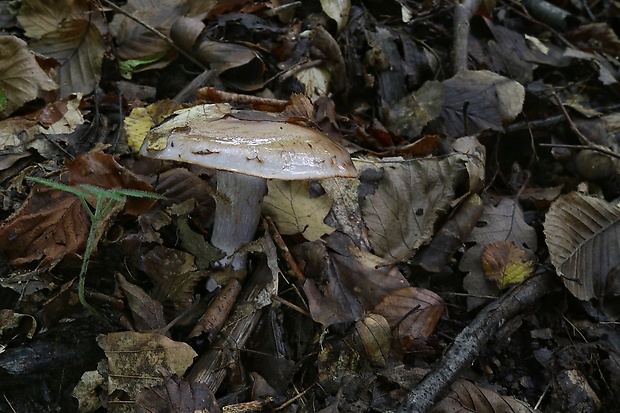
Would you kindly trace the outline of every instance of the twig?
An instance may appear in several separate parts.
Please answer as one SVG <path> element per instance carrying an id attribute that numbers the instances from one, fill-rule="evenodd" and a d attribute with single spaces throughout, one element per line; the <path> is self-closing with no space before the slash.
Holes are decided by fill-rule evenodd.
<path id="1" fill-rule="evenodd" d="M 546 272 L 541 275 L 537 276 L 514 288 L 495 301 L 486 306 L 476 317 L 456 338 L 443 357 L 412 391 L 408 393 L 404 401 L 398 409 L 397 413 L 425 412 L 430 410 L 439 398 L 458 376 L 463 368 L 470 366 L 479 353 L 481 349 L 503 324 L 537 302 L 552 290 L 554 278 L 552 274 Z"/>

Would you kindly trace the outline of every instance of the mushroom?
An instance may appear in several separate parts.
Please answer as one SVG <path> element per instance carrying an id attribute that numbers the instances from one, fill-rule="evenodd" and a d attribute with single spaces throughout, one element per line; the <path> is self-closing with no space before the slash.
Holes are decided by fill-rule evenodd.
<path id="1" fill-rule="evenodd" d="M 215 219 L 210 243 L 223 251 L 227 256 L 219 262 L 220 266 L 231 265 L 234 270 L 246 269 L 246 254 L 235 254 L 239 247 L 253 240 L 260 220 L 262 200 L 266 193 L 266 179 L 296 180 L 319 179 L 334 177 L 356 177 L 357 173 L 348 153 L 344 148 L 316 130 L 296 124 L 270 120 L 268 116 L 246 111 L 242 120 L 235 117 L 236 112 L 228 104 L 207 104 L 177 111 L 175 116 L 150 130 L 140 150 L 142 154 L 153 158 L 186 162 L 217 170 L 217 189 Z M 259 120 L 247 120 L 252 117 Z"/>

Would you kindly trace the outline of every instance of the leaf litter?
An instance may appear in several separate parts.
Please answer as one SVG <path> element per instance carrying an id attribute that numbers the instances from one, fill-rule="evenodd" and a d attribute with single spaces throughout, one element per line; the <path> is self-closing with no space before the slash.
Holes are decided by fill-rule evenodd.
<path id="1" fill-rule="evenodd" d="M 576 408 L 568 394 L 578 395 L 582 411 L 608 410 L 618 387 L 617 346 L 618 250 L 614 236 L 618 176 L 614 122 L 619 43 L 610 25 L 617 11 L 586 2 L 565 6 L 565 22 L 543 22 L 534 2 L 489 4 L 468 0 L 457 4 L 390 2 L 264 2 L 130 1 L 120 7 L 113 2 L 66 1 L 52 7 L 40 0 L 27 0 L 2 23 L 6 32 L 0 54 L 0 174 L 3 221 L 0 227 L 0 297 L 12 315 L 24 314 L 24 322 L 6 324 L 0 342 L 0 385 L 5 401 L 19 411 L 60 410 L 158 411 L 181 409 L 212 411 L 251 403 L 258 408 L 294 411 L 388 411 L 457 410 L 568 411 Z M 217 267 L 222 254 L 209 243 L 217 204 L 223 202 L 213 170 L 134 156 L 148 131 L 161 123 L 173 124 L 178 109 L 192 114 L 188 100 L 203 85 L 199 102 L 228 108 L 217 116 L 267 123 L 275 131 L 288 123 L 321 130 L 352 153 L 359 176 L 311 182 L 271 181 L 262 209 L 267 223 L 237 253 L 251 255 L 247 272 Z M 80 358 L 72 366 L 13 364 L 28 348 L 57 360 L 46 339 L 86 320 L 96 327 L 106 354 Z M 20 382 L 42 370 L 63 380 L 59 393 L 50 399 L 38 385 L 21 392 Z M 115 207 L 100 216 L 103 196 Z M 49 185 L 33 185 L 30 176 L 44 177 Z M 84 309 L 85 300 L 105 322 Z M 149 199 L 156 191 L 167 198 Z"/>

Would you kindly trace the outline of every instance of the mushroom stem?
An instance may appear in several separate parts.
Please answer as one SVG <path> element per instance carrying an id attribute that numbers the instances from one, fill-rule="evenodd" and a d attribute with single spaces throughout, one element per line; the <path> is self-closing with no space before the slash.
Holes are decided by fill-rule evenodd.
<path id="1" fill-rule="evenodd" d="M 217 171 L 217 186 L 219 195 L 216 199 L 216 205 L 215 218 L 211 243 L 228 255 L 217 263 L 221 266 L 231 265 L 234 270 L 246 269 L 246 254 L 234 254 L 240 246 L 253 240 L 261 217 L 262 200 L 266 190 L 266 179 L 227 171 Z"/>

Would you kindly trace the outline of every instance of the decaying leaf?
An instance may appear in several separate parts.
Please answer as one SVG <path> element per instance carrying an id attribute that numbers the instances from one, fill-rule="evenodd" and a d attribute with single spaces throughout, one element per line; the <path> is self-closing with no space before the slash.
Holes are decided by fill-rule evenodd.
<path id="1" fill-rule="evenodd" d="M 38 97 L 42 92 L 54 90 L 58 87 L 55 82 L 47 76 L 37 63 L 34 56 L 30 51 L 26 42 L 13 36 L 0 36 L 0 90 L 5 97 L 6 103 L 0 107 L 0 118 L 5 118 L 19 108 L 25 103 Z"/>
<path id="2" fill-rule="evenodd" d="M 441 227 L 433 237 L 429 245 L 420 252 L 416 258 L 420 266 L 427 271 L 437 273 L 443 271 L 448 264 L 452 256 L 463 243 L 465 239 L 474 228 L 482 214 L 484 207 L 482 200 L 476 193 L 468 197 L 459 207 L 452 217 Z"/>
<path id="3" fill-rule="evenodd" d="M 153 187 L 116 162 L 113 156 L 102 152 L 89 152 L 79 155 L 74 159 L 65 161 L 67 169 L 70 174 L 71 184 L 78 186 L 82 184 L 86 184 L 108 189 L 120 188 L 125 189 L 153 192 Z M 152 207 L 156 200 L 147 198 L 129 197 L 126 202 L 123 213 L 133 216 L 137 216 L 147 211 Z"/>
<path id="4" fill-rule="evenodd" d="M 92 92 L 99 81 L 101 77 L 102 64 L 105 47 L 101 34 L 95 25 L 86 20 L 77 19 L 63 21 L 56 31 L 47 33 L 39 39 L 32 42 L 30 47 L 36 52 L 56 59 L 60 64 L 57 76 L 57 80 L 60 87 L 60 96 L 64 97 L 72 93 L 80 92 L 86 94 Z"/>
<path id="5" fill-rule="evenodd" d="M 450 388 L 445 397 L 432 409 L 433 413 L 442 413 L 463 411 L 486 412 L 532 413 L 537 411 L 525 403 L 515 398 L 501 395 L 495 391 L 479 386 L 472 382 L 464 379 L 458 379 Z"/>
<path id="6" fill-rule="evenodd" d="M 118 392 L 126 398 L 133 400 L 144 387 L 152 387 L 164 383 L 164 377 L 162 373 L 171 375 L 175 374 L 181 376 L 190 365 L 197 354 L 188 344 L 174 341 L 157 333 L 118 332 L 99 336 L 97 341 L 107 356 L 109 368 L 108 385 L 108 393 Z M 117 398 L 109 401 L 111 406 L 116 404 L 118 407 L 122 402 Z"/>
<path id="7" fill-rule="evenodd" d="M 620 261 L 619 253 L 620 249 L 620 208 L 600 199 L 573 192 L 557 199 L 551 206 L 545 220 L 544 229 L 551 260 L 567 289 L 580 300 L 600 298 L 606 294 L 608 283 L 613 277 L 608 278 L 612 269 L 617 266 Z"/>
<path id="8" fill-rule="evenodd" d="M 448 136 L 455 137 L 478 133 L 487 130 L 503 131 L 505 124 L 512 122 L 521 111 L 525 96 L 525 89 L 517 82 L 488 71 L 464 71 L 442 82 L 433 81 L 425 83 L 418 91 L 406 96 L 392 105 L 386 126 L 394 133 L 407 136 L 417 136 L 425 125 L 432 120 L 440 118 L 442 127 Z"/>
<path id="9" fill-rule="evenodd" d="M 523 282 L 532 272 L 534 268 L 534 264 L 527 252 L 523 249 L 518 247 L 511 241 L 496 241 L 485 246 L 481 257 L 483 270 L 486 278 L 493 281 L 497 284 L 498 288 L 502 290 L 512 285 Z"/>
<path id="10" fill-rule="evenodd" d="M 466 241 L 476 243 L 466 251 L 461 260 L 459 267 L 462 271 L 469 272 L 464 281 L 464 288 L 471 294 L 481 296 L 497 296 L 500 292 L 495 286 L 486 280 L 480 259 L 484 248 L 487 244 L 499 241 L 512 241 L 518 246 L 535 252 L 537 246 L 537 239 L 535 230 L 524 221 L 523 210 L 515 199 L 507 197 L 502 199 L 497 206 L 490 204 L 486 205 L 477 226 L 472 231 Z M 472 309 L 484 303 L 484 300 L 471 297 L 468 300 L 468 308 Z"/>
<path id="11" fill-rule="evenodd" d="M 388 322 L 391 328 L 397 328 L 399 338 L 401 346 L 405 350 L 414 346 L 420 342 L 428 338 L 434 330 L 443 312 L 444 307 L 443 300 L 436 294 L 429 290 L 416 287 L 406 287 L 387 296 L 374 308 L 373 313 L 382 315 Z"/>
<path id="12" fill-rule="evenodd" d="M 307 242 L 296 247 L 292 251 L 305 275 L 314 277 L 306 279 L 303 285 L 303 289 L 308 299 L 308 305 L 313 320 L 325 326 L 339 323 L 356 321 L 363 315 L 363 309 L 354 293 L 345 286 L 338 275 L 324 245 L 319 241 Z"/>
<path id="13" fill-rule="evenodd" d="M 206 385 L 199 383 L 190 383 L 186 380 L 174 376 L 164 378 L 164 383 L 160 385 L 144 389 L 138 394 L 135 400 L 135 413 L 191 412 L 197 413 L 201 412 L 220 413 L 220 409 L 214 395 Z"/>
<path id="14" fill-rule="evenodd" d="M 152 127 L 161 122 L 164 118 L 182 107 L 178 102 L 167 100 L 160 100 L 143 108 L 139 107 L 132 110 L 129 116 L 124 119 L 124 124 L 127 142 L 131 149 L 135 151 L 139 150 L 148 132 Z"/>
<path id="15" fill-rule="evenodd" d="M 309 190 L 309 181 L 291 181 L 273 180 L 268 182 L 268 193 L 263 200 L 263 212 L 272 217 L 280 233 L 288 235 L 301 234 L 309 241 L 314 241 L 319 239 L 324 235 L 333 233 L 334 229 L 323 222 L 330 210 L 332 203 L 331 199 L 325 194 L 318 197 L 311 197 Z"/>
<path id="16" fill-rule="evenodd" d="M 84 250 L 90 227 L 90 220 L 88 215 L 79 199 L 74 195 L 39 184 L 34 186 L 29 197 L 18 212 L 0 227 L 0 249 L 6 254 L 13 266 L 39 260 L 49 263 L 58 260 L 71 253 L 78 254 Z"/>
<path id="17" fill-rule="evenodd" d="M 382 172 L 382 177 L 374 193 L 365 197 L 361 207 L 364 221 L 369 230 L 369 238 L 375 253 L 389 260 L 402 261 L 410 258 L 419 247 L 430 240 L 435 231 L 435 225 L 438 219 L 444 216 L 450 208 L 455 196 L 456 185 L 466 174 L 464 163 L 456 156 L 440 157 L 408 160 L 396 159 L 385 159 L 375 162 L 357 162 L 356 166 L 360 171 L 371 168 Z"/>
<path id="18" fill-rule="evenodd" d="M 381 366 L 385 366 L 389 359 L 390 354 L 392 337 L 390 327 L 387 321 L 383 316 L 376 314 L 369 314 L 356 322 L 354 330 L 354 342 L 361 351 L 359 352 L 368 358 L 373 365 Z"/>
<path id="19" fill-rule="evenodd" d="M 163 328 L 166 324 L 163 311 L 163 306 L 151 297 L 141 288 L 129 282 L 118 272 L 117 277 L 119 285 L 127 300 L 128 306 L 132 314 L 134 323 L 136 330 L 142 332 L 159 329 Z"/>
<path id="20" fill-rule="evenodd" d="M 170 48 L 166 41 L 158 37 L 136 21 L 120 13 L 116 13 L 110 25 L 110 31 L 115 37 L 119 59 L 126 60 L 135 59 L 145 56 L 153 56 Z M 181 2 L 174 0 L 130 0 L 122 7 L 125 11 L 141 21 L 155 28 L 164 34 L 169 35 L 170 28 L 175 20 L 180 16 L 184 15 L 188 10 L 185 2 Z"/>

